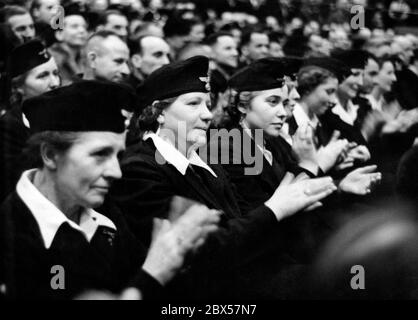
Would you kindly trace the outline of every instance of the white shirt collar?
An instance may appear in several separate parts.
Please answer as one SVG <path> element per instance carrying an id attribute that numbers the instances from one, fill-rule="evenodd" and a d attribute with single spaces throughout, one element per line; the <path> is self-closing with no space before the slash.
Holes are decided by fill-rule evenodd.
<path id="1" fill-rule="evenodd" d="M 143 140 L 152 139 L 153 142 L 156 148 L 164 159 L 169 163 L 173 165 L 183 176 L 186 172 L 190 164 L 198 166 L 205 169 L 210 172 L 213 176 L 217 178 L 217 176 L 213 170 L 199 157 L 195 150 L 191 152 L 188 158 L 187 158 L 173 146 L 170 142 L 165 140 L 161 137 L 155 133 L 149 132 L 144 135 Z"/>
<path id="2" fill-rule="evenodd" d="M 289 133 L 289 124 L 286 122 L 285 122 L 282 127 L 280 131 L 280 135 L 288 144 L 292 146 L 293 142 L 292 137 Z"/>
<path id="3" fill-rule="evenodd" d="M 259 144 L 255 143 L 257 147 L 262 153 L 264 157 L 270 165 L 273 165 L 273 156 L 271 152 L 267 149 L 266 150 L 265 145 L 261 146 Z M 256 142 L 253 137 L 251 130 L 243 120 L 241 123 L 241 125 L 242 127 L 247 134 Z M 264 142 L 264 139 L 263 140 Z"/>
<path id="4" fill-rule="evenodd" d="M 99 226 L 104 226 L 116 230 L 118 230 L 111 220 L 97 212 L 91 209 L 85 209 L 80 216 L 80 223 L 79 225 L 68 219 L 62 211 L 61 211 L 51 202 L 35 187 L 31 181 L 37 169 L 33 169 L 24 172 L 17 184 L 16 191 L 19 196 L 31 212 L 38 224 L 44 243 L 46 249 L 50 248 L 57 232 L 61 225 L 66 222 L 74 229 L 79 231 L 84 235 L 88 242 L 90 242 Z"/>
<path id="5" fill-rule="evenodd" d="M 365 96 L 368 99 L 373 110 L 377 110 L 382 111 L 382 107 L 384 99 L 383 100 L 383 96 L 378 100 L 376 100 L 374 96 L 371 94 L 369 94 Z"/>
<path id="6" fill-rule="evenodd" d="M 22 120 L 24 125 L 29 129 L 30 129 L 30 124 L 27 118 L 23 112 L 22 114 Z"/>
<path id="7" fill-rule="evenodd" d="M 336 102 L 338 103 L 333 107 L 332 112 L 340 117 L 343 121 L 347 123 L 347 124 L 354 125 L 355 120 L 357 119 L 357 115 L 359 107 L 358 105 L 354 105 L 351 100 L 348 100 L 346 109 L 342 106 L 340 102 Z"/>
<path id="8" fill-rule="evenodd" d="M 310 119 L 302 107 L 299 103 L 296 103 L 293 111 L 293 115 L 298 127 L 303 127 L 307 125 L 311 126 L 314 131 L 319 124 L 319 120 L 315 114 L 313 119 Z"/>

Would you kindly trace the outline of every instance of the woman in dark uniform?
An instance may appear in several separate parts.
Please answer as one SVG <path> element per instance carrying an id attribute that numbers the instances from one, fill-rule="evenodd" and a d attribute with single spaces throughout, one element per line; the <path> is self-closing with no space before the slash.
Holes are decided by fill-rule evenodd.
<path id="1" fill-rule="evenodd" d="M 208 233 L 216 230 L 216 224 L 219 219 L 218 213 L 201 206 L 191 208 L 180 218 L 171 224 L 167 221 L 159 221 L 153 242 L 148 253 L 132 236 L 123 218 L 114 207 L 108 205 L 98 213 L 97 208 L 102 205 L 113 181 L 122 177 L 118 160 L 125 147 L 125 119 L 120 110 L 133 105 L 134 100 L 126 89 L 115 84 L 92 81 L 82 81 L 71 86 L 63 87 L 24 102 L 23 108 L 34 134 L 28 142 L 28 151 L 34 158 L 37 167 L 23 173 L 14 192 L 10 194 L 0 208 L 0 286 L 4 295 L 10 299 L 70 299 L 86 290 L 103 290 L 117 293 L 128 286 L 139 289 L 143 298 L 153 299 L 162 294 L 162 287 L 181 269 L 186 254 L 200 246 Z"/>
<path id="2" fill-rule="evenodd" d="M 238 203 L 245 200 L 239 198 L 221 166 L 206 163 L 196 152 L 197 148 L 206 144 L 206 135 L 212 116 L 208 108 L 209 92 L 207 75 L 209 60 L 200 56 L 165 66 L 153 73 L 137 91 L 144 108 L 136 118 L 140 133 L 135 144 L 129 147 L 122 161 L 123 178 L 115 184 L 112 195 L 128 218 L 128 222 L 137 237 L 148 235 L 144 240 L 149 242 L 152 217 L 166 217 L 170 198 L 176 194 L 202 203 L 209 207 L 224 211 L 220 230 L 212 235 L 192 263 L 188 273 L 184 274 L 180 285 L 171 287 L 179 297 L 201 298 L 206 297 L 248 297 L 256 286 L 263 287 L 264 293 L 274 295 L 274 283 L 275 264 L 254 266 L 254 262 L 260 257 L 281 246 L 276 234 L 281 232 L 279 221 L 315 203 L 333 192 L 334 188 L 329 178 L 301 181 L 290 184 L 289 178 L 280 186 L 272 197 L 253 210 L 242 212 Z M 242 282 L 251 273 L 259 276 L 248 289 Z M 274 254 L 270 260 L 278 258 Z M 270 241 L 275 235 L 275 241 Z"/>
<path id="3" fill-rule="evenodd" d="M 58 72 L 58 68 L 54 59 L 46 50 L 40 41 L 33 40 L 14 49 L 10 57 L 8 68 L 9 83 L 10 89 L 10 109 L 0 119 L 0 201 L 4 200 L 8 193 L 12 192 L 20 175 L 23 164 L 21 162 L 21 154 L 26 142 L 30 135 L 27 121 L 25 119 L 22 112 L 22 104 L 24 100 L 36 96 L 53 89 L 57 88 L 60 84 L 60 80 Z"/>
<path id="4" fill-rule="evenodd" d="M 289 62 L 282 59 L 267 58 L 259 60 L 237 73 L 230 79 L 229 84 L 232 94 L 229 107 L 230 119 L 230 127 L 236 128 L 253 137 L 247 140 L 258 147 L 244 145 L 242 149 L 233 150 L 230 147 L 230 151 L 238 151 L 241 155 L 234 154 L 229 156 L 229 160 L 242 156 L 245 148 L 254 152 L 262 151 L 264 158 L 264 166 L 258 175 L 244 175 L 242 163 L 235 166 L 232 162 L 224 165 L 234 182 L 234 178 L 245 179 L 246 183 L 236 183 L 241 193 L 247 187 L 249 192 L 244 192 L 244 197 L 251 199 L 253 204 L 269 198 L 265 196 L 257 199 L 256 183 L 251 183 L 249 179 L 258 179 L 260 174 L 268 179 L 273 179 L 274 175 L 262 171 L 274 168 L 278 179 L 273 187 L 277 186 L 287 171 L 297 174 L 304 172 L 308 176 L 312 177 L 322 174 L 318 159 L 318 155 L 314 144 L 312 127 L 304 125 L 294 133 L 291 149 L 285 147 L 286 143 L 281 136 L 281 130 L 288 113 L 285 107 L 285 103 L 289 97 L 288 87 L 283 80 L 290 75 L 285 66 Z M 357 176 L 362 180 L 370 182 L 370 178 L 380 176 L 374 173 Z M 262 139 L 257 140 L 251 133 L 259 131 L 263 133 Z M 363 190 L 358 189 L 362 195 L 371 185 L 362 183 Z M 234 168 L 241 168 L 241 173 L 234 174 Z M 344 190 L 347 186 L 343 180 L 341 185 Z M 270 188 L 268 195 L 272 194 L 275 190 Z M 347 191 L 351 190 L 355 186 L 351 186 Z M 286 156 L 286 152 L 291 154 Z"/>
<path id="5" fill-rule="evenodd" d="M 288 98 L 288 92 L 284 77 L 289 74 L 283 64 L 285 60 L 267 58 L 254 62 L 234 75 L 229 81 L 229 86 L 231 93 L 230 104 L 228 110 L 230 114 L 230 132 L 236 130 L 250 138 L 243 139 L 242 145 L 238 148 L 234 145 L 220 145 L 221 149 L 227 149 L 217 153 L 222 157 L 224 153 L 229 151 L 229 162 L 222 162 L 224 168 L 228 173 L 237 190 L 241 197 L 247 200 L 252 208 L 261 204 L 270 198 L 285 177 L 286 172 L 291 172 L 300 179 L 305 179 L 322 174 L 318 162 L 318 157 L 313 140 L 313 130 L 308 126 L 299 128 L 293 138 L 292 147 L 280 136 L 282 127 L 285 121 L 287 113 L 283 104 Z M 380 173 L 372 173 L 373 167 L 356 170 L 337 183 L 340 191 L 362 195 L 367 193 L 374 181 L 380 178 Z M 259 153 L 262 163 L 252 175 L 249 170 L 250 165 L 245 162 L 249 155 Z M 243 159 L 237 163 L 236 159 Z M 303 229 L 299 224 L 299 229 Z"/>

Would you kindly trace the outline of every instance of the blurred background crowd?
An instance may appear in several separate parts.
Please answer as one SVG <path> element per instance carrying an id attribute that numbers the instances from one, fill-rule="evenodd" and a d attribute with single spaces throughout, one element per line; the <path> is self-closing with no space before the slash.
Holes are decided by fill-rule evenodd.
<path id="1" fill-rule="evenodd" d="M 51 0 L 15 1 L 1 0 L 0 37 L 1 44 L 0 71 L 5 71 L 5 62 L 12 49 L 18 44 L 36 37 L 42 39 L 53 54 L 58 65 L 63 84 L 72 82 L 73 78 L 85 72 L 87 59 L 84 55 L 89 35 L 98 30 L 108 30 L 116 33 L 128 46 L 130 52 L 127 64 L 130 70 L 123 71 L 126 76 L 131 73 L 135 79 L 140 79 L 162 64 L 201 53 L 232 68 L 249 61 L 268 56 L 280 57 L 286 55 L 301 56 L 328 55 L 332 49 L 364 48 L 379 57 L 388 54 L 402 54 L 407 41 L 412 49 L 416 44 L 416 37 L 409 35 L 402 41 L 400 34 L 413 34 L 418 26 L 418 4 L 411 0 L 335 0 L 331 1 L 317 0 L 196 0 L 192 1 L 156 0 Z M 350 9 L 355 5 L 360 5 L 364 10 L 364 28 L 352 28 L 350 23 L 354 16 Z M 164 56 L 149 62 L 148 52 L 151 46 L 157 46 L 164 52 Z M 227 40 L 221 39 L 220 43 L 209 36 L 217 32 L 226 32 L 233 35 L 233 41 L 224 44 Z M 164 40 L 148 39 L 142 41 L 144 35 L 160 37 Z M 2 93 L 3 109 L 8 91 Z M 237 56 L 228 60 L 228 54 Z M 145 57 L 147 62 L 137 60 Z M 64 11 L 58 9 L 60 4 Z"/>

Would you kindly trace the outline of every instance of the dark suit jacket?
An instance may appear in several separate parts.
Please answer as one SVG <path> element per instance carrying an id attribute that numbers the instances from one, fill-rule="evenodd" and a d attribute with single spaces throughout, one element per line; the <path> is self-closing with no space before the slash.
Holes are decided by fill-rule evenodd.
<path id="1" fill-rule="evenodd" d="M 117 231 L 106 227 L 99 227 L 90 243 L 78 232 L 65 223 L 58 230 L 50 249 L 45 248 L 38 224 L 27 207 L 16 193 L 12 193 L 3 204 L 0 209 L 0 283 L 5 283 L 7 288 L 6 299 L 69 299 L 82 292 L 89 289 L 107 290 L 117 292 L 128 286 L 134 286 L 139 288 L 145 296 L 151 299 L 156 297 L 162 292 L 162 288 L 156 280 L 140 269 L 147 251 L 140 246 L 128 230 L 123 218 L 117 211 L 109 210 L 106 215 L 112 220 L 117 227 Z M 52 290 L 51 281 L 55 273 L 51 273 L 51 268 L 56 265 L 63 266 L 65 273 L 65 290 Z"/>
<path id="2" fill-rule="evenodd" d="M 112 193 L 113 198 L 122 209 L 128 220 L 129 225 L 137 237 L 149 243 L 152 217 L 167 217 L 171 200 L 174 195 L 186 197 L 204 204 L 210 208 L 222 210 L 224 214 L 219 231 L 210 236 L 193 261 L 190 269 L 172 289 L 177 293 L 177 297 L 188 297 L 194 299 L 205 297 L 225 297 L 231 295 L 237 297 L 245 296 L 245 286 L 242 281 L 255 274 L 256 279 L 249 284 L 250 290 L 257 286 L 267 288 L 273 277 L 272 272 L 277 273 L 278 268 L 267 273 L 265 264 L 255 268 L 253 263 L 258 263 L 261 257 L 277 249 L 281 244 L 277 235 L 281 233 L 280 225 L 269 208 L 263 205 L 246 213 L 242 213 L 239 204 L 240 200 L 220 165 L 211 165 L 218 178 L 213 177 L 210 173 L 196 167 L 193 171 L 188 169 L 184 177 L 171 163 L 158 164 L 156 157 L 161 157 L 150 138 L 149 140 L 139 142 L 128 149 L 122 162 L 123 179 L 115 183 Z M 270 257 L 270 264 L 278 263 L 277 254 Z M 144 240 L 143 235 L 149 235 Z M 276 242 L 272 241 L 275 236 Z"/>
<path id="3" fill-rule="evenodd" d="M 26 142 L 30 135 L 29 129 L 23 124 L 21 106 L 15 106 L 0 118 L 0 203 L 5 199 L 7 195 L 13 191 L 21 173 L 23 164 L 21 159 L 23 150 L 25 146 Z"/>

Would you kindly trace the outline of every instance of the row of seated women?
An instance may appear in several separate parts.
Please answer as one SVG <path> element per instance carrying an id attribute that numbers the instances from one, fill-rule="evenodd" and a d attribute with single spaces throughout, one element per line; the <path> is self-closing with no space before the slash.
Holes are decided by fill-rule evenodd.
<path id="1" fill-rule="evenodd" d="M 23 101 L 23 112 L 29 124 L 31 135 L 25 152 L 33 167 L 22 174 L 13 193 L 8 196 L 1 208 L 0 224 L 1 250 L 0 280 L 3 295 L 9 298 L 72 298 L 86 290 L 95 289 L 121 293 L 132 287 L 143 298 L 199 299 L 208 298 L 285 298 L 308 297 L 310 293 L 305 281 L 314 255 L 339 223 L 367 204 L 367 198 L 382 178 L 375 165 L 369 163 L 372 155 L 361 127 L 345 122 L 332 111 L 338 104 L 339 84 L 359 76 L 356 69 L 364 70 L 367 58 L 355 59 L 359 65 L 348 68 L 337 59 L 319 58 L 305 60 L 288 58 L 258 60 L 236 73 L 228 82 L 228 113 L 221 130 L 210 130 L 212 117 L 210 102 L 209 61 L 204 57 L 195 57 L 185 61 L 169 64 L 156 71 L 138 88 L 135 97 L 123 86 L 93 81 L 82 81 Z M 51 286 L 51 267 L 61 265 L 65 271 L 65 289 Z M 134 112 L 127 133 L 125 127 L 127 110 Z"/>

